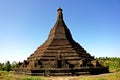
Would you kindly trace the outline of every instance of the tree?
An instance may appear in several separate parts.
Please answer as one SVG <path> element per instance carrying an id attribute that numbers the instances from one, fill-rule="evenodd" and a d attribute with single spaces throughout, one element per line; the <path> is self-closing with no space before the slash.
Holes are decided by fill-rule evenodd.
<path id="1" fill-rule="evenodd" d="M 4 67 L 5 67 L 5 70 L 9 72 L 11 70 L 11 66 L 10 61 L 7 61 Z"/>
<path id="2" fill-rule="evenodd" d="M 13 70 L 18 67 L 18 63 L 15 61 L 13 61 L 11 65 L 11 69 Z"/>
<path id="3" fill-rule="evenodd" d="M 3 69 L 3 65 L 4 64 L 0 63 L 0 71 L 4 70 Z"/>

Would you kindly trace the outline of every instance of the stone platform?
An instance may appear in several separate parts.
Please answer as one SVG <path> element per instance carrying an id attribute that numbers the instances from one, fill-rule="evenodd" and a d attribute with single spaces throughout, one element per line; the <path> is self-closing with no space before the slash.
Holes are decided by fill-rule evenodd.
<path id="1" fill-rule="evenodd" d="M 103 73 L 108 73 L 109 71 L 108 72 L 108 67 L 93 67 L 95 68 L 91 67 L 93 68 L 88 67 L 85 67 L 81 68 L 71 68 L 73 69 L 68 68 L 64 68 L 58 69 L 60 68 L 56 69 L 57 68 L 46 69 L 42 68 L 44 69 L 21 69 L 17 70 L 16 68 L 16 73 L 18 74 L 22 74 L 36 76 L 72 76 L 87 75 L 95 75 Z"/>

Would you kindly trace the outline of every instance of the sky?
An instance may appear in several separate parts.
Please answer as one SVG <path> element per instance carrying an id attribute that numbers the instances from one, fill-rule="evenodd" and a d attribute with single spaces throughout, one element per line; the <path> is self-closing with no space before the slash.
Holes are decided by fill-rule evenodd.
<path id="1" fill-rule="evenodd" d="M 120 57 L 120 0 L 0 0 L 0 62 L 11 61 L 22 61 L 27 59 L 30 55 L 32 53 L 41 45 L 42 45 L 47 38 L 51 29 L 54 25 L 56 21 L 57 17 L 57 10 L 60 6 L 63 10 L 63 12 L 64 20 L 68 28 L 70 29 L 73 39 L 77 42 L 89 53 L 93 56 L 98 57 Z"/>

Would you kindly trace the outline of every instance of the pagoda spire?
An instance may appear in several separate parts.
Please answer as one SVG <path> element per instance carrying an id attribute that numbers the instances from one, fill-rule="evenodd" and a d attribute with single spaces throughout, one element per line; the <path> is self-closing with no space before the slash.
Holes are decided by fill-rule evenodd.
<path id="1" fill-rule="evenodd" d="M 63 18 L 62 9 L 60 8 L 56 11 L 58 12 L 57 19 L 57 20 L 54 26 L 51 30 L 47 40 L 40 46 L 26 59 L 28 60 L 23 60 L 25 61 L 19 63 L 18 66 L 19 67 L 15 69 L 15 73 L 20 74 L 30 75 L 35 76 L 65 76 L 72 75 L 72 76 L 76 75 L 76 76 L 84 74 L 94 74 L 92 75 L 103 73 L 109 72 L 108 69 L 108 67 L 106 67 L 101 64 L 92 56 L 88 53 L 84 49 L 80 44 L 73 40 L 72 36 L 69 29 L 67 27 L 64 22 Z"/>
<path id="2" fill-rule="evenodd" d="M 63 15 L 61 7 L 59 7 L 57 11 L 58 13 L 58 14 L 57 17 L 58 15 L 57 20 L 63 20 Z"/>

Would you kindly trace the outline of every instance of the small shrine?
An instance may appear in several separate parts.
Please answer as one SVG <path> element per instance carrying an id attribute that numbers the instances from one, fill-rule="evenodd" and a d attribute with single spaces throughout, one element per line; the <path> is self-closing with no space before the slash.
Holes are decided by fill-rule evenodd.
<path id="1" fill-rule="evenodd" d="M 77 75 L 94 74 L 98 74 L 105 73 L 109 72 L 108 67 L 104 66 L 98 62 L 95 58 L 88 53 L 87 52 L 81 45 L 74 40 L 73 39 L 69 29 L 68 28 L 65 23 L 63 19 L 63 15 L 62 10 L 60 7 L 57 11 L 57 19 L 55 24 L 51 30 L 47 40 L 40 46 L 37 48 L 35 52 L 30 55 L 27 59 L 22 62 L 19 62 L 19 66 L 16 70 L 15 68 L 15 73 L 20 74 L 43 76 L 56 76 L 73 75 Z"/>

